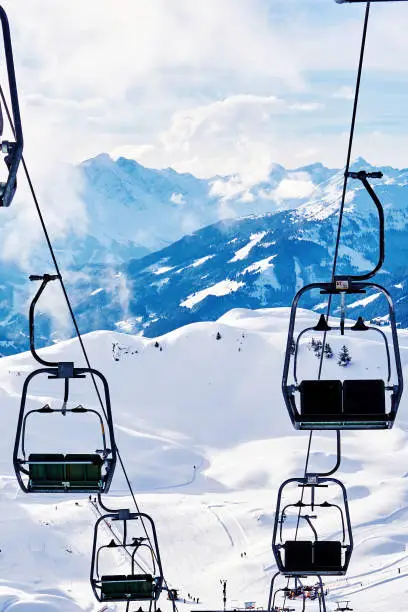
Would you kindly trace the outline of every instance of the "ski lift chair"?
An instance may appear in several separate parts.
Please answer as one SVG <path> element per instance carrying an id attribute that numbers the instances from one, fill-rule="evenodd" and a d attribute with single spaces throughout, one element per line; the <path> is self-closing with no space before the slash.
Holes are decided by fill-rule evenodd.
<path id="1" fill-rule="evenodd" d="M 76 368 L 72 362 L 50 362 L 43 359 L 36 353 L 34 339 L 34 313 L 35 305 L 48 282 L 56 280 L 58 276 L 45 275 L 41 277 L 30 277 L 31 280 L 42 280 L 42 285 L 33 300 L 30 309 L 30 349 L 35 359 L 45 366 L 30 373 L 24 383 L 22 393 L 13 457 L 13 464 L 18 482 L 22 490 L 27 493 L 87 493 L 108 492 L 111 483 L 116 463 L 116 452 L 109 389 L 106 378 L 98 371 L 92 368 Z M 46 453 L 28 453 L 26 447 L 26 435 L 28 418 L 35 413 L 47 419 L 51 416 L 59 415 L 65 417 L 69 415 L 81 415 L 86 413 L 94 415 L 101 432 L 101 448 L 95 451 L 81 454 Z M 27 410 L 27 396 L 31 380 L 47 375 L 49 380 L 63 381 L 64 391 L 62 407 L 57 409 L 51 408 L 48 404 L 38 409 Z M 85 408 L 81 405 L 68 409 L 70 381 L 74 379 L 85 379 L 89 377 L 99 380 L 102 384 L 105 409 L 98 410 Z"/>
<path id="2" fill-rule="evenodd" d="M 337 607 L 334 612 L 353 612 L 353 609 L 349 607 L 349 601 L 339 601 L 341 602 L 337 602 Z"/>
<path id="3" fill-rule="evenodd" d="M 299 290 L 292 303 L 282 382 L 282 393 L 292 422 L 295 428 L 304 430 L 323 429 L 384 429 L 391 428 L 395 420 L 403 389 L 403 380 L 394 307 L 392 299 L 388 291 L 376 283 L 365 282 L 381 268 L 384 258 L 384 216 L 382 206 L 379 200 L 368 181 L 368 177 L 379 178 L 383 175 L 378 172 L 369 173 L 361 172 L 349 172 L 349 177 L 361 180 L 377 208 L 379 219 L 379 256 L 377 264 L 370 272 L 356 276 L 336 276 L 331 283 L 312 283 Z M 384 343 L 388 370 L 387 380 L 377 379 L 333 380 L 298 380 L 297 367 L 300 339 L 307 332 L 314 331 L 322 333 L 324 343 L 328 332 L 339 331 L 343 336 L 346 329 L 354 333 L 373 330 L 381 336 Z M 367 290 L 375 290 L 385 297 L 388 307 L 388 314 L 391 331 L 393 355 L 393 369 L 391 365 L 390 350 L 387 337 L 380 329 L 366 325 L 360 316 L 353 326 L 347 326 L 345 322 L 345 300 L 347 295 L 365 294 Z M 340 325 L 335 327 L 328 324 L 327 318 L 322 314 L 316 326 L 304 329 L 295 337 L 295 325 L 299 302 L 302 296 L 314 290 L 320 290 L 321 294 L 328 295 L 330 300 L 335 294 L 341 297 L 341 312 Z M 293 376 L 289 373 L 293 364 Z"/>
<path id="4" fill-rule="evenodd" d="M 0 18 L 3 35 L 3 41 L 11 105 L 11 112 L 10 119 L 13 123 L 13 141 L 1 140 L 0 143 L 1 152 L 4 156 L 4 160 L 7 167 L 8 174 L 5 181 L 0 181 L 0 207 L 6 207 L 10 206 L 16 190 L 17 184 L 17 172 L 22 157 L 23 147 L 23 137 L 14 65 L 9 23 L 4 9 L 0 6 Z M 0 139 L 3 135 L 3 112 L 0 104 Z M 2 104 L 5 105 L 5 99 L 2 91 L 1 94 Z M 5 108 L 7 114 L 9 113 L 8 108 Z"/>
<path id="5" fill-rule="evenodd" d="M 303 329 L 294 340 L 294 330 L 299 299 L 305 292 L 318 288 L 322 291 L 332 290 L 332 285 L 328 283 L 315 284 L 306 286 L 299 291 L 292 306 L 289 328 L 289 339 L 286 351 L 282 383 L 283 396 L 294 428 L 307 430 L 318 429 L 386 429 L 391 428 L 395 420 L 403 390 L 403 378 L 394 311 L 390 295 L 385 289 L 373 283 L 359 283 L 359 285 L 376 289 L 386 296 L 389 307 L 393 355 L 391 359 L 389 342 L 385 333 L 377 327 L 365 324 L 361 316 L 354 325 L 346 325 L 344 319 L 340 319 L 340 325 L 329 325 L 325 316 L 321 315 L 317 325 Z M 385 379 L 310 380 L 298 378 L 298 370 L 300 341 L 306 332 L 322 333 L 324 341 L 326 335 L 337 333 L 344 334 L 345 331 L 354 334 L 371 331 L 379 335 L 384 346 L 384 360 L 387 365 L 387 375 Z"/>
<path id="6" fill-rule="evenodd" d="M 315 475 L 308 475 L 304 478 L 294 478 L 286 480 L 279 488 L 273 535 L 272 547 L 278 568 L 280 572 L 294 576 L 299 575 L 331 575 L 345 575 L 349 564 L 353 547 L 353 541 L 346 489 L 339 480 Z M 308 509 L 319 514 L 329 509 L 335 509 L 339 514 L 339 522 L 341 539 L 320 540 L 318 531 L 313 524 L 313 520 L 320 517 L 303 513 Z M 287 511 L 292 508 L 297 515 L 298 525 L 303 519 L 308 525 L 313 535 L 313 539 L 307 540 L 287 539 L 284 526 Z M 303 501 L 303 494 L 297 502 L 282 506 L 282 496 L 286 488 L 296 483 L 302 490 L 308 489 L 310 493 L 310 502 Z M 326 501 L 318 502 L 317 498 L 321 493 L 322 489 L 326 489 L 330 485 L 334 485 L 339 488 L 342 498 L 342 504 L 340 505 Z"/>
<path id="7" fill-rule="evenodd" d="M 155 602 L 160 596 L 163 586 L 163 573 L 155 526 L 151 517 L 143 513 L 133 513 L 128 510 L 119 510 L 105 514 L 98 519 L 95 525 L 90 576 L 91 585 L 96 599 L 100 602 L 142 601 Z M 108 549 L 115 551 L 120 551 L 126 555 L 129 561 L 129 569 L 127 574 L 100 574 L 100 561 L 102 554 Z M 98 540 L 102 527 L 107 521 L 111 521 L 113 526 L 122 524 L 123 537 L 117 537 L 111 540 L 108 544 L 98 545 Z M 144 526 L 143 520 L 148 523 L 152 534 L 153 542 L 146 537 L 128 538 L 128 523 L 132 521 L 137 521 Z M 135 557 L 142 548 L 147 548 L 151 555 L 153 571 L 150 573 L 143 571 L 144 567 Z M 143 573 L 137 573 L 137 568 L 142 569 Z"/>
<path id="8" fill-rule="evenodd" d="M 267 608 L 269 612 L 280 612 L 295 609 L 286 606 L 286 599 L 293 600 L 290 593 L 302 592 L 305 590 L 303 586 L 303 579 L 309 578 L 305 575 L 294 575 L 287 573 L 283 574 L 279 571 L 272 577 Z M 317 583 L 314 588 L 317 594 L 314 599 L 318 599 L 319 612 L 326 612 L 325 593 L 322 579 L 319 575 L 317 578 Z M 279 588 L 275 588 L 275 584 L 278 577 L 284 577 L 286 580 L 286 586 Z M 280 593 L 284 600 L 283 607 L 277 603 L 277 598 Z M 303 597 L 304 610 L 306 610 L 307 602 L 313 600 Z M 295 583 L 295 587 L 290 587 L 289 582 L 293 579 Z"/>

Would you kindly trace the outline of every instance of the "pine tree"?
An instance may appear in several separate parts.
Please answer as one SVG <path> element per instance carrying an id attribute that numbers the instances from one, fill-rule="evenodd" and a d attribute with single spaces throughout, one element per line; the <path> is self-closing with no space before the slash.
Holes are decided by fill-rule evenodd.
<path id="1" fill-rule="evenodd" d="M 221 335 L 219 331 L 218 331 L 216 335 L 216 340 L 220 340 L 222 336 Z"/>
<path id="2" fill-rule="evenodd" d="M 338 356 L 338 362 L 337 362 L 339 366 L 346 367 L 351 361 L 351 356 L 348 349 L 344 344 Z"/>
<path id="3" fill-rule="evenodd" d="M 330 359 L 333 358 L 333 352 L 330 344 L 328 343 L 326 343 L 324 349 L 324 353 L 326 358 Z"/>
<path id="4" fill-rule="evenodd" d="M 321 357 L 322 349 L 322 342 L 319 340 L 318 340 L 314 342 L 313 349 L 316 357 L 319 358 Z"/>

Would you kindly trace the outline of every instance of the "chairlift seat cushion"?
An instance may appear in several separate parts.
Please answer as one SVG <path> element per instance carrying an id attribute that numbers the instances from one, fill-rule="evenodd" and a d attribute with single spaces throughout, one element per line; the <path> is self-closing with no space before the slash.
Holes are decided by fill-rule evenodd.
<path id="1" fill-rule="evenodd" d="M 142 599 L 152 599 L 154 596 L 154 589 L 153 576 L 149 574 L 141 574 L 139 575 L 128 575 L 127 578 L 129 582 L 128 587 L 128 592 L 131 593 L 132 598 L 139 597 Z"/>
<path id="2" fill-rule="evenodd" d="M 312 551 L 313 549 L 311 541 L 302 541 L 298 540 L 296 541 L 288 541 L 284 543 L 285 557 L 284 567 L 285 571 L 305 571 L 313 569 L 312 556 Z"/>
<path id="3" fill-rule="evenodd" d="M 83 487 L 90 486 L 99 487 L 99 483 L 101 479 L 102 458 L 97 454 L 66 454 L 67 467 L 67 480 L 72 487 Z M 80 463 L 82 462 L 93 462 L 91 463 Z"/>
<path id="4" fill-rule="evenodd" d="M 66 456 L 62 454 L 29 454 L 29 471 L 30 485 L 31 489 L 52 489 L 68 491 L 71 490 L 82 490 L 91 492 L 100 490 L 102 479 L 101 473 L 103 461 L 99 454 L 67 454 Z"/>
<path id="5" fill-rule="evenodd" d="M 139 575 L 113 575 L 101 577 L 101 592 L 104 600 L 110 599 L 111 600 L 148 600 L 154 598 L 154 585 L 152 575 L 148 574 L 143 574 Z"/>
<path id="6" fill-rule="evenodd" d="M 385 394 L 385 384 L 383 380 L 375 379 L 373 380 L 345 380 L 343 384 L 343 408 L 345 414 L 372 415 L 385 415 L 386 411 Z"/>
<path id="7" fill-rule="evenodd" d="M 342 383 L 338 380 L 303 380 L 300 385 L 300 406 L 302 415 L 338 415 L 342 413 Z"/>
<path id="8" fill-rule="evenodd" d="M 340 541 L 316 541 L 314 544 L 314 569 L 323 571 L 326 570 L 342 570 L 342 549 Z"/>
<path id="9" fill-rule="evenodd" d="M 103 575 L 101 578 L 101 592 L 104 599 L 111 599 L 113 600 L 119 597 L 125 597 L 127 592 L 126 589 L 126 575 Z"/>
<path id="10" fill-rule="evenodd" d="M 35 488 L 54 486 L 60 488 L 64 486 L 63 483 L 65 479 L 64 475 L 65 472 L 63 463 L 64 459 L 64 454 L 30 454 L 28 460 L 30 462 L 38 462 L 37 464 L 29 463 L 29 474 L 31 486 Z M 61 462 L 60 464 L 56 464 L 55 462 Z"/>

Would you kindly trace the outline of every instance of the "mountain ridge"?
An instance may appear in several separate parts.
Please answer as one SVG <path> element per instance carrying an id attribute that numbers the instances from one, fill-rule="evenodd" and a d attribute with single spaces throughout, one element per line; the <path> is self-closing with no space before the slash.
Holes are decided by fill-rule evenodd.
<path id="1" fill-rule="evenodd" d="M 289 306 L 294 294 L 305 283 L 330 280 L 343 175 L 315 164 L 307 167 L 324 179 L 307 199 L 298 198 L 296 207 L 222 219 L 208 225 L 187 232 L 157 251 L 135 253 L 135 241 L 128 245 L 136 221 L 132 206 L 108 204 L 89 194 L 90 207 L 87 212 L 93 219 L 92 234 L 66 238 L 56 244 L 68 290 L 82 330 L 113 329 L 154 336 L 194 321 L 213 320 L 234 307 L 255 308 Z M 408 250 L 408 169 L 383 168 L 384 180 L 372 182 L 385 208 L 386 250 L 385 264 L 378 278 L 396 299 L 398 322 L 408 326 L 408 300 L 406 295 Z M 359 181 L 351 181 L 347 195 L 338 264 L 340 273 L 355 273 L 369 269 L 378 256 L 378 222 L 376 209 Z M 22 271 L 17 265 L 9 265 L 0 271 L 3 320 L 0 324 L 0 352 L 7 355 L 27 348 L 27 319 L 29 288 Z M 197 183 L 192 175 L 179 175 L 173 170 L 151 170 L 129 160 L 114 162 L 105 154 L 84 164 L 97 172 L 96 183 L 100 191 L 111 178 L 100 169 L 106 165 L 122 178 L 111 187 L 114 195 L 127 176 L 132 194 L 140 194 L 147 177 L 160 176 L 159 186 L 147 185 L 158 206 L 157 191 L 164 183 L 167 196 L 175 190 L 175 180 Z M 61 298 L 47 294 L 47 302 L 40 302 L 37 327 L 39 345 L 66 338 L 72 331 L 62 317 Z M 374 299 L 367 307 L 353 306 L 353 314 L 375 319 L 386 315 L 379 301 Z M 146 177 L 139 185 L 130 182 L 133 171 Z M 177 227 L 182 214 L 179 203 L 173 202 L 168 205 L 177 213 Z M 371 168 L 367 161 L 359 159 L 353 169 Z M 200 190 L 208 190 L 208 182 L 199 179 Z M 171 225 L 164 213 L 159 219 L 165 225 Z M 196 207 L 205 207 L 205 203 L 197 196 Z M 210 217 L 220 202 L 213 200 Z M 147 214 L 158 217 L 157 207 Z M 313 309 L 316 305 L 309 301 L 305 306 Z M 246 202 L 238 202 L 236 206 L 246 206 Z M 260 209 L 265 205 L 265 198 L 259 205 Z"/>

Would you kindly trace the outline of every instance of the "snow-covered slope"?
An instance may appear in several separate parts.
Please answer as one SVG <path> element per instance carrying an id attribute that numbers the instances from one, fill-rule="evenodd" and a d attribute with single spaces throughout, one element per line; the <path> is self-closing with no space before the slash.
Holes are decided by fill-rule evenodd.
<path id="1" fill-rule="evenodd" d="M 241 607 L 244 601 L 256 601 L 256 606 L 266 605 L 269 583 L 275 567 L 270 546 L 277 488 L 286 477 L 303 475 L 308 434 L 293 431 L 281 397 L 280 382 L 288 312 L 285 308 L 259 311 L 232 310 L 216 322 L 193 324 L 153 340 L 101 331 L 84 337 L 93 364 L 106 374 L 110 383 L 117 439 L 143 511 L 150 512 L 156 521 L 165 574 L 171 586 L 181 589 L 181 598 L 200 597 L 200 603 L 179 603 L 182 611 L 221 607 L 220 579 L 228 579 L 228 605 Z M 22 382 L 34 365 L 30 354 L 20 354 L 0 361 L 0 390 L 2 401 L 2 435 L 0 445 L 0 609 L 9 612 L 101 610 L 103 605 L 94 603 L 88 581 L 91 539 L 95 514 L 86 496 L 23 495 L 17 488 L 10 462 Z M 343 461 L 338 476 L 347 486 L 356 545 L 347 579 L 328 580 L 330 612 L 335 609 L 334 601 L 350 597 L 355 611 L 381 612 L 391 603 L 406 601 L 408 504 L 406 483 L 408 452 L 408 404 L 403 397 L 397 425 L 388 432 L 352 432 L 343 435 Z M 28 437 L 34 451 L 94 450 L 94 429 L 65 417 L 62 431 L 54 423 L 37 427 Z M 332 359 L 324 363 L 326 376 L 337 377 L 344 373 L 352 378 L 382 366 L 382 347 L 374 341 L 363 339 L 363 344 L 350 343 L 353 362 L 344 372 Z M 334 434 L 314 434 L 310 469 L 324 469 L 334 464 Z M 39 406 L 46 402 L 60 405 L 53 381 L 32 386 L 31 405 Z M 76 342 L 70 341 L 43 350 L 48 357 L 82 363 Z M 118 469 L 107 504 L 114 507 L 128 506 L 123 479 Z M 72 402 L 97 405 L 91 385 L 82 390 L 78 383 L 73 389 Z M 303 352 L 304 368 L 311 373 L 318 363 L 306 346 Z M 408 359 L 408 332 L 400 335 L 405 373 Z M 301 323 L 316 321 L 317 315 L 304 310 Z M 159 607 L 168 610 L 168 602 L 162 600 Z"/>

